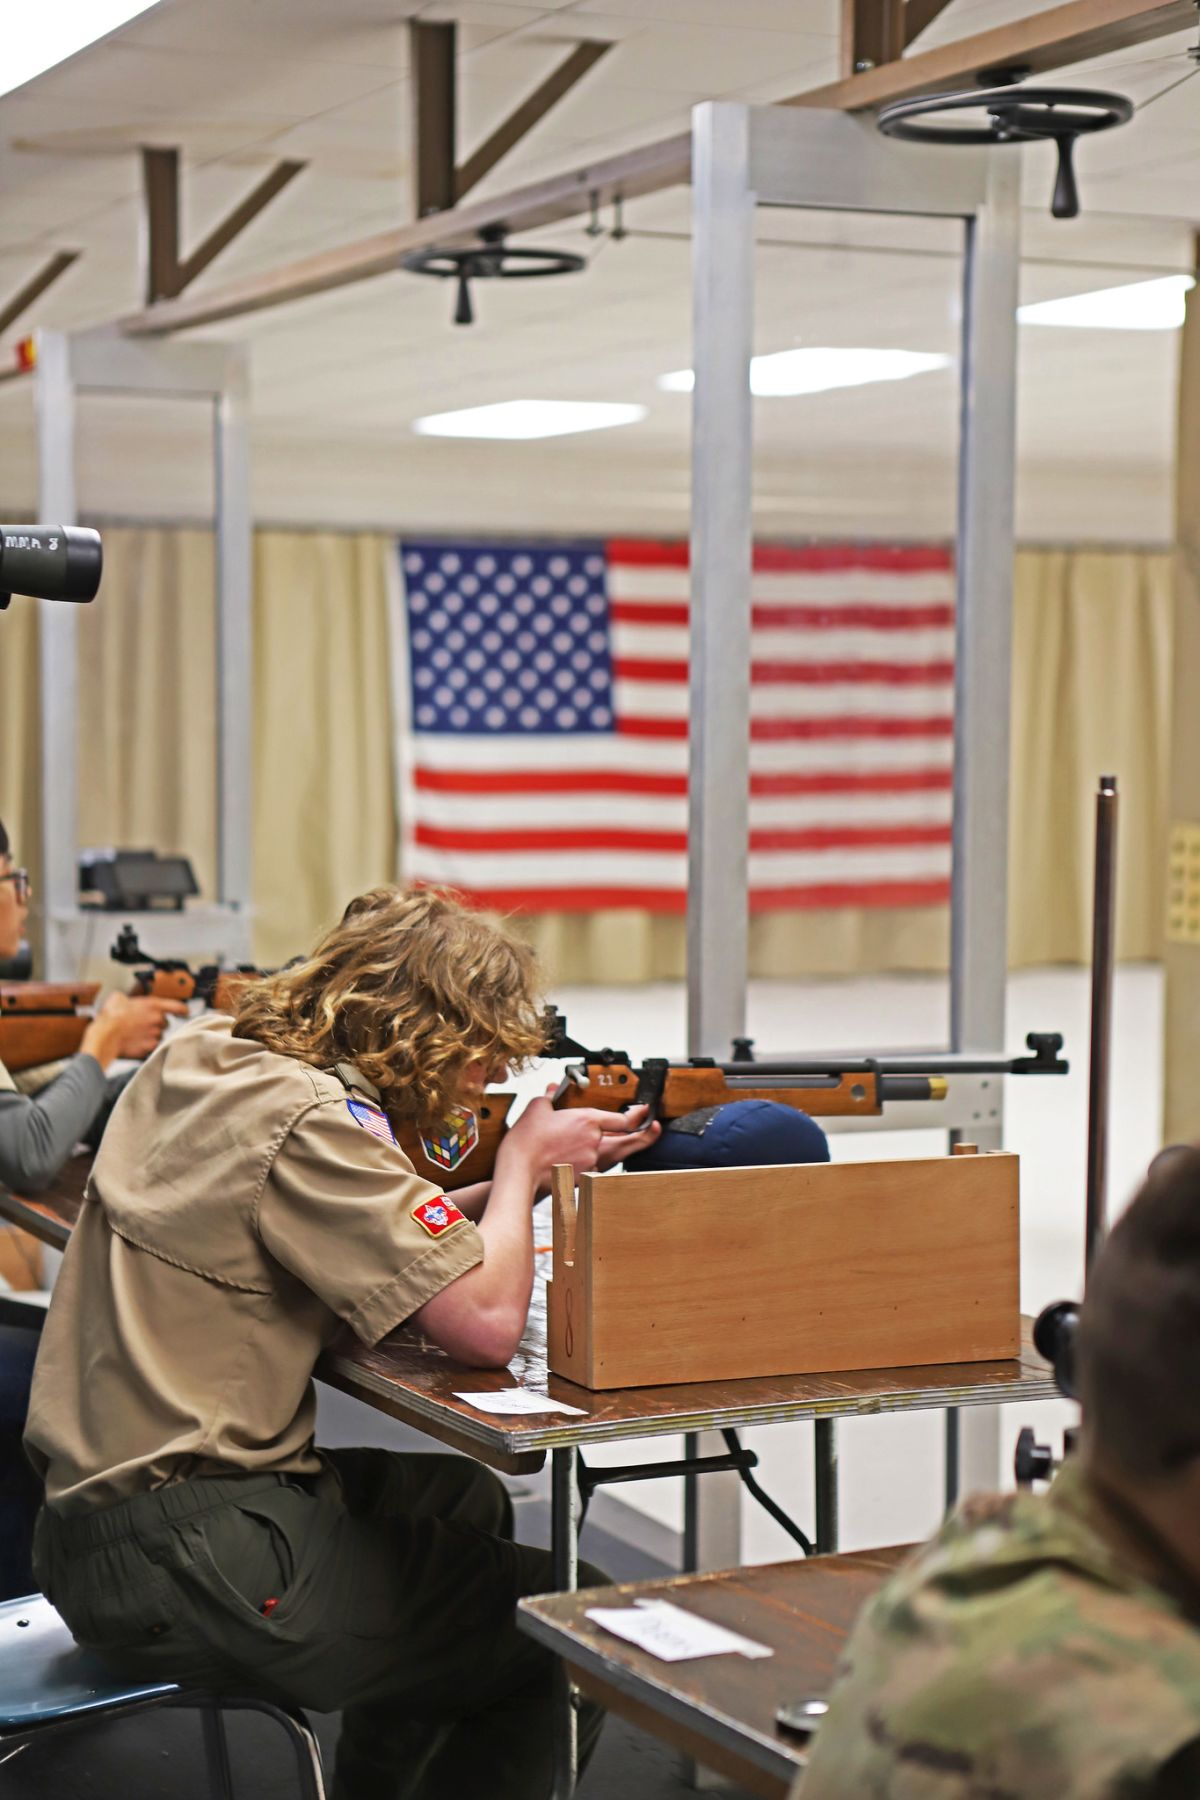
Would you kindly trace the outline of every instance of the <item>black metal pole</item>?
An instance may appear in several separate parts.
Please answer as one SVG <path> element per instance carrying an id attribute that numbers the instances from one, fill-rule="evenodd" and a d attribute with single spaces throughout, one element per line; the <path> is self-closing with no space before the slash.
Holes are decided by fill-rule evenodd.
<path id="1" fill-rule="evenodd" d="M 1113 980 L 1115 945 L 1118 801 L 1116 776 L 1101 776 L 1096 805 L 1096 823 L 1092 961 L 1085 1269 L 1089 1269 L 1107 1227 L 1107 1181 Z"/>

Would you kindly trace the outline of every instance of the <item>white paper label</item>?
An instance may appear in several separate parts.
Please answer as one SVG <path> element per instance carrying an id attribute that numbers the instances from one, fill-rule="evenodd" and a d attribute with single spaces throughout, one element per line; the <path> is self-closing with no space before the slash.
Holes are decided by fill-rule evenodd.
<path id="1" fill-rule="evenodd" d="M 479 1410 L 490 1414 L 525 1415 L 556 1413 L 584 1416 L 584 1410 L 552 1399 L 546 1395 L 521 1387 L 488 1392 L 459 1392 L 454 1395 Z"/>
<path id="2" fill-rule="evenodd" d="M 632 1608 L 589 1608 L 585 1616 L 607 1630 L 633 1643 L 661 1660 L 678 1661 L 734 1652 L 751 1659 L 774 1655 L 770 1648 L 662 1600 L 638 1600 Z"/>

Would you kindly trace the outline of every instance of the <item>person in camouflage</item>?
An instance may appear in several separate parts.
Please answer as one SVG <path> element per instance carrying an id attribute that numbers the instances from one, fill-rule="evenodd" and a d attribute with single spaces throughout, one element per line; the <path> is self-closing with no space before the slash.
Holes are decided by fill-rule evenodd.
<path id="1" fill-rule="evenodd" d="M 1076 1344 L 1076 1376 L 1084 1415 L 1080 1447 L 1044 1497 L 1026 1493 L 969 1500 L 870 1602 L 851 1636 L 795 1800 L 1200 1800 L 1200 1148 L 1164 1151 L 1093 1265 Z"/>

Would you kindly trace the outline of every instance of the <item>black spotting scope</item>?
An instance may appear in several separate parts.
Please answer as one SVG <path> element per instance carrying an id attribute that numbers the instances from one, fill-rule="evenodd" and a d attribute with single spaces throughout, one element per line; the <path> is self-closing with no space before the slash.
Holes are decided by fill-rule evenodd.
<path id="1" fill-rule="evenodd" d="M 102 573 L 102 546 L 99 532 L 91 528 L 32 525 L 0 525 L 0 610 L 6 609 L 13 593 L 56 601 L 89 602 L 96 596 Z"/>

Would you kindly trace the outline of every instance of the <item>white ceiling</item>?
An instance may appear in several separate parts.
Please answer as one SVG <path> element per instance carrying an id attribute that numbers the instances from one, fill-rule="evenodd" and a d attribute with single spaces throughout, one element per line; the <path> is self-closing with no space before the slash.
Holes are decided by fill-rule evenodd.
<path id="1" fill-rule="evenodd" d="M 721 96 L 771 102 L 835 75 L 839 0 L 612 0 L 531 6 L 502 0 L 165 0 L 130 26 L 0 101 L 0 300 L 60 247 L 85 254 L 20 327 L 97 324 L 139 306 L 140 143 L 177 144 L 184 150 L 186 250 L 281 156 L 306 158 L 310 166 L 198 281 L 195 291 L 390 227 L 408 217 L 408 16 L 459 20 L 460 143 L 468 153 L 581 37 L 614 41 L 608 56 L 489 177 L 481 195 L 682 129 L 695 102 Z M 689 400 L 657 391 L 655 377 L 689 362 L 689 195 L 683 189 L 630 204 L 625 242 L 589 239 L 575 220 L 537 235 L 595 257 L 583 276 L 477 291 L 477 326 L 453 328 L 449 286 L 399 273 L 212 330 L 252 345 L 257 507 L 268 516 L 408 523 L 683 529 Z M 1157 536 L 1167 529 L 1177 335 L 1022 329 L 1019 410 L 1025 529 L 1037 535 Z M 1048 150 L 1022 150 L 1026 212 L 1022 298 L 1038 299 L 1190 267 L 1200 196 L 1200 79 L 1154 98 L 1191 69 L 1185 38 L 1147 45 L 1069 75 L 1154 101 L 1130 126 L 1083 146 L 1078 159 L 1085 216 L 1063 225 L 1047 215 L 1054 170 Z M 957 396 L 954 370 L 903 383 L 756 404 L 761 528 L 769 531 L 945 529 L 952 515 Z M 760 215 L 756 339 L 763 351 L 803 342 L 957 351 L 958 229 L 942 224 L 769 211 Z M 101 404 L 83 426 L 83 503 L 106 511 L 199 513 L 207 503 L 203 421 L 180 409 Z M 638 400 L 650 409 L 643 424 L 545 446 L 466 446 L 413 439 L 410 421 L 425 412 L 521 396 Z M 13 382 L 0 390 L 0 495 L 8 505 L 33 496 L 29 389 Z M 1010 0 L 954 0 L 923 41 L 932 44 L 1036 9 Z"/>

